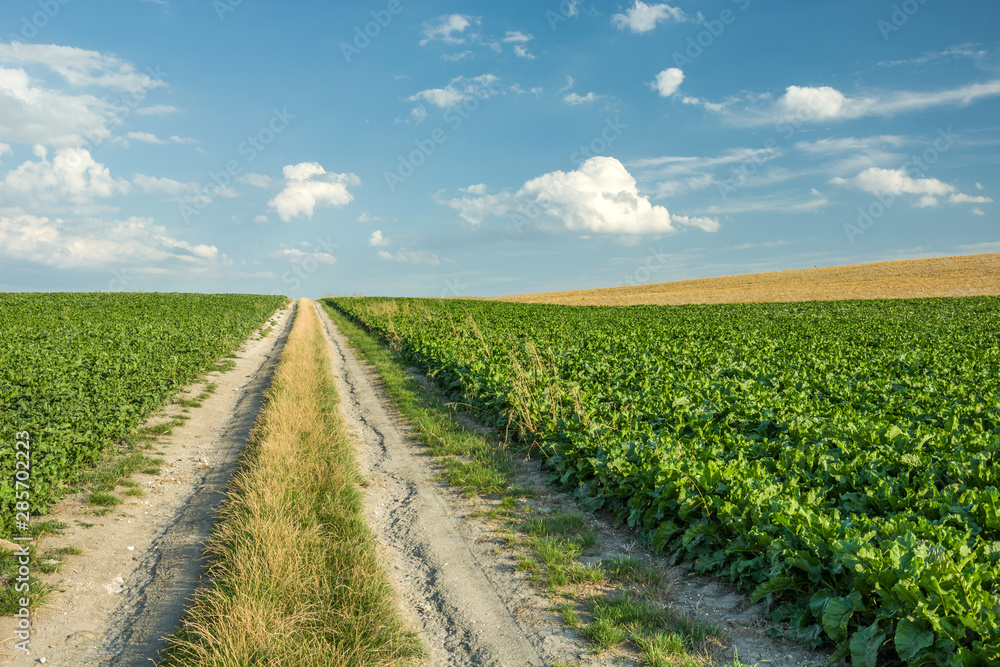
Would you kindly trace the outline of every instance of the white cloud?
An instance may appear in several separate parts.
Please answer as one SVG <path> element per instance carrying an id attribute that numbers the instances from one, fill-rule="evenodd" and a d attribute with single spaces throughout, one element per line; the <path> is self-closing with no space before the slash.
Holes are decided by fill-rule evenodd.
<path id="1" fill-rule="evenodd" d="M 184 183 L 169 178 L 161 177 L 153 177 L 138 173 L 134 175 L 132 180 L 133 184 L 143 192 L 149 194 L 159 194 L 176 195 L 184 193 L 192 193 L 196 191 L 198 187 L 196 183 Z"/>
<path id="2" fill-rule="evenodd" d="M 984 188 L 984 187 L 980 182 L 976 182 L 975 185 L 976 189 L 981 190 L 985 189 Z M 2 151 L 0 151 L 0 154 L 2 154 Z"/>
<path id="3" fill-rule="evenodd" d="M 521 58 L 534 59 L 535 57 L 524 45 L 534 39 L 533 35 L 524 33 L 520 31 L 507 31 L 506 35 L 502 42 L 515 44 L 513 48 L 516 56 Z"/>
<path id="4" fill-rule="evenodd" d="M 984 216 L 985 212 L 981 209 L 978 207 L 973 207 L 970 211 L 971 214 L 979 216 Z"/>
<path id="5" fill-rule="evenodd" d="M 548 173 L 528 181 L 516 193 L 484 194 L 477 188 L 477 194 L 449 200 L 438 199 L 444 204 L 456 210 L 463 219 L 475 226 L 480 225 L 486 218 L 519 215 L 531 220 L 543 231 L 619 235 L 666 233 L 675 231 L 669 212 L 662 206 L 652 205 L 647 197 L 639 194 L 635 180 L 617 159 L 609 157 L 594 157 L 584 162 L 577 170 L 568 172 L 558 171 Z M 677 222 L 710 230 L 717 229 L 718 222 L 700 218 L 683 217 Z"/>
<path id="6" fill-rule="evenodd" d="M 153 134 L 145 132 L 128 132 L 126 136 L 129 139 L 145 143 L 156 144 L 166 144 L 166 141 L 157 137 Z"/>
<path id="7" fill-rule="evenodd" d="M 472 55 L 472 51 L 466 50 L 464 51 L 458 52 L 451 54 L 442 54 L 441 59 L 448 62 L 456 62 L 464 59 Z"/>
<path id="8" fill-rule="evenodd" d="M 905 191 L 915 194 L 926 193 L 936 195 L 946 194 L 952 190 L 951 186 L 947 185 L 936 179 L 914 179 L 907 175 L 904 169 L 887 170 L 889 169 L 869 168 L 850 180 L 839 177 L 832 179 L 832 183 L 840 185 L 852 185 L 874 194 L 900 194 Z"/>
<path id="9" fill-rule="evenodd" d="M 19 65 L 42 65 L 57 73 L 69 84 L 76 87 L 95 87 L 115 89 L 133 93 L 166 85 L 163 81 L 136 70 L 131 64 L 111 55 L 75 47 L 50 44 L 0 43 L 0 62 Z"/>
<path id="10" fill-rule="evenodd" d="M 384 221 L 384 219 L 380 217 L 374 215 L 369 212 L 371 211 L 364 210 L 359 214 L 358 221 L 359 223 L 378 222 Z"/>
<path id="11" fill-rule="evenodd" d="M 664 70 L 658 73 L 654 81 L 648 84 L 663 97 L 669 97 L 675 94 L 684 79 L 684 74 L 681 69 L 673 67 Z"/>
<path id="12" fill-rule="evenodd" d="M 8 144 L 0 142 L 0 157 L 6 154 L 10 154 L 13 152 L 11 146 Z"/>
<path id="13" fill-rule="evenodd" d="M 425 251 L 412 251 L 405 248 L 401 248 L 394 254 L 381 249 L 377 254 L 378 258 L 384 261 L 391 261 L 403 263 L 424 264 L 436 266 L 441 263 L 440 258 L 435 254 L 429 253 Z"/>
<path id="14" fill-rule="evenodd" d="M 725 112 L 728 102 L 720 103 L 712 103 L 707 100 L 691 96 L 683 96 L 682 101 L 685 105 L 700 106 L 705 107 L 703 108 L 714 113 L 720 113 Z"/>
<path id="15" fill-rule="evenodd" d="M 336 207 L 346 206 L 353 200 L 353 196 L 348 190 L 349 186 L 355 187 L 361 185 L 361 181 L 354 173 L 327 173 L 320 164 L 313 162 L 284 166 L 283 173 L 285 180 L 284 189 L 268 203 L 269 207 L 275 210 L 283 222 L 288 222 L 295 217 L 304 216 L 311 218 L 316 206 L 323 203 Z"/>
<path id="16" fill-rule="evenodd" d="M 584 97 L 574 92 L 564 96 L 564 102 L 570 105 L 580 105 L 594 102 L 601 97 L 592 92 L 588 92 Z"/>
<path id="17" fill-rule="evenodd" d="M 165 140 L 151 133 L 131 131 L 126 134 L 126 139 L 134 140 L 144 143 L 161 145 L 169 143 L 186 144 L 184 145 L 197 144 L 198 140 L 191 138 L 186 138 L 175 135 L 170 136 L 169 140 Z M 124 144 L 127 146 L 127 142 Z"/>
<path id="18" fill-rule="evenodd" d="M 793 85 L 786 88 L 786 92 L 777 102 L 775 106 L 777 113 L 784 119 L 791 119 L 805 121 L 820 121 L 841 118 L 857 118 L 870 111 L 875 102 L 875 99 L 848 99 L 843 93 L 829 86 L 815 87 L 802 87 Z"/>
<path id="19" fill-rule="evenodd" d="M 970 203 L 980 204 L 981 203 L 990 203 L 994 200 L 985 196 L 973 196 L 962 193 L 957 193 L 950 196 L 948 201 L 953 204 Z"/>
<path id="20" fill-rule="evenodd" d="M 460 192 L 476 195 L 482 195 L 487 193 L 488 187 L 483 183 L 471 185 L 463 188 L 460 188 Z"/>
<path id="21" fill-rule="evenodd" d="M 425 89 L 405 99 L 412 102 L 426 102 L 443 109 L 447 109 L 453 107 L 468 97 L 475 96 L 481 99 L 487 99 L 499 93 L 498 87 L 499 79 L 493 74 L 484 74 L 476 77 L 468 78 L 460 76 L 451 80 L 448 85 L 442 88 Z"/>
<path id="22" fill-rule="evenodd" d="M 304 252 L 295 248 L 284 247 L 281 249 L 268 254 L 269 256 L 278 259 L 283 259 L 298 263 L 310 258 L 320 264 L 332 265 L 337 262 L 337 257 L 325 252 Z"/>
<path id="23" fill-rule="evenodd" d="M 625 14 L 615 14 L 612 18 L 612 23 L 620 30 L 628 29 L 635 33 L 644 33 L 653 30 L 658 22 L 670 20 L 679 21 L 684 21 L 688 18 L 682 10 L 665 4 L 648 5 L 640 0 L 636 0 L 633 6 L 627 10 Z"/>
<path id="24" fill-rule="evenodd" d="M 854 187 L 876 195 L 897 195 L 906 194 L 927 195 L 933 197 L 947 196 L 955 191 L 954 186 L 933 178 L 920 178 L 914 179 L 907 174 L 905 169 L 885 169 L 873 167 L 863 171 L 853 178 L 847 179 L 839 177 L 830 180 L 832 184 Z"/>
<path id="25" fill-rule="evenodd" d="M 516 56 L 520 58 L 529 59 L 535 59 L 535 56 L 524 46 L 519 44 L 514 46 L 514 51 Z"/>
<path id="26" fill-rule="evenodd" d="M 741 114 L 732 113 L 731 120 L 750 124 L 823 122 L 848 120 L 871 116 L 892 117 L 902 113 L 921 111 L 942 106 L 967 106 L 978 100 L 1000 95 L 1000 79 L 931 92 L 893 91 L 871 94 L 864 97 L 850 97 L 830 86 L 788 86 L 784 94 L 771 106 Z M 708 108 L 712 110 L 725 112 L 733 100 L 724 104 Z M 758 100 L 766 97 L 757 96 Z"/>
<path id="27" fill-rule="evenodd" d="M 80 145 L 85 134 L 96 140 L 106 139 L 110 134 L 106 126 L 112 122 L 111 106 L 107 101 L 90 94 L 68 94 L 38 86 L 24 70 L 0 67 L 0 138 L 19 143 L 42 143 L 48 145 Z"/>
<path id="28" fill-rule="evenodd" d="M 561 93 L 565 92 L 571 89 L 575 82 L 574 77 L 570 76 L 566 76 L 566 85 L 559 89 L 558 92 Z"/>
<path id="29" fill-rule="evenodd" d="M 507 31 L 505 38 L 503 40 L 504 42 L 525 43 L 534 39 L 533 35 L 524 33 L 520 31 Z"/>
<path id="30" fill-rule="evenodd" d="M 274 181 L 269 176 L 253 173 L 247 173 L 236 177 L 237 182 L 263 189 L 270 187 Z"/>
<path id="31" fill-rule="evenodd" d="M 0 200 L 6 199 L 15 206 L 22 207 L 58 204 L 86 205 L 98 198 L 105 198 L 128 193 L 130 188 L 128 181 L 111 177 L 109 169 L 103 164 L 95 161 L 87 149 L 77 148 L 59 148 L 50 162 L 47 149 L 37 145 L 34 150 L 39 161 L 27 161 L 9 172 L 0 183 Z"/>
<path id="32" fill-rule="evenodd" d="M 947 197 L 948 204 L 981 203 L 990 203 L 993 199 L 983 196 L 974 196 L 958 192 L 955 186 L 933 178 L 914 178 L 908 175 L 905 169 L 884 169 L 872 167 L 849 179 L 838 177 L 830 180 L 833 184 L 857 188 L 878 196 L 911 194 L 920 196 L 915 206 L 921 208 L 938 206 L 941 198 Z"/>
<path id="33" fill-rule="evenodd" d="M 151 218 L 131 217 L 123 221 L 85 220 L 73 223 L 60 219 L 24 215 L 13 217 L 0 217 L 0 254 L 59 268 L 87 268 L 104 267 L 120 269 L 132 265 L 148 266 L 155 265 L 166 268 L 196 268 L 210 266 L 219 260 L 219 252 L 215 246 L 189 243 L 170 236 L 164 227 L 155 224 Z"/>
<path id="34" fill-rule="evenodd" d="M 180 110 L 176 107 L 168 105 L 151 105 L 146 107 L 140 107 L 135 110 L 136 115 L 161 115 L 179 112 Z"/>
<path id="35" fill-rule="evenodd" d="M 139 72 L 131 64 L 113 55 L 75 47 L 46 44 L 0 43 L 0 138 L 21 143 L 41 143 L 52 146 L 81 146 L 87 141 L 96 143 L 112 138 L 112 129 L 121 124 L 123 114 L 133 109 L 148 91 L 166 85 L 157 72 Z M 163 113 L 176 109 L 163 105 L 136 109 L 136 113 Z M 124 145 L 128 140 L 118 139 Z"/>
<path id="36" fill-rule="evenodd" d="M 471 26 L 480 24 L 481 18 L 458 14 L 451 14 L 439 18 L 437 24 L 433 25 L 424 24 L 424 38 L 420 41 L 420 45 L 425 45 L 433 41 L 439 41 L 452 44 L 458 44 L 465 43 L 467 38 L 462 34 Z"/>
<path id="37" fill-rule="evenodd" d="M 523 89 L 519 84 L 515 83 L 511 85 L 510 91 L 516 94 L 520 95 L 525 94 L 533 94 L 537 96 L 544 92 L 544 88 L 536 86 L 528 90 Z"/>
<path id="38" fill-rule="evenodd" d="M 443 109 L 451 108 L 463 100 L 466 95 L 462 92 L 450 86 L 443 88 L 438 88 L 423 90 L 407 98 L 407 101 L 423 101 Z"/>
<path id="39" fill-rule="evenodd" d="M 368 241 L 368 245 L 375 247 L 382 246 L 386 246 L 390 245 L 390 239 L 383 237 L 381 230 L 375 230 L 370 236 Z"/>
<path id="40" fill-rule="evenodd" d="M 710 217 L 693 217 L 678 215 L 672 215 L 672 221 L 682 225 L 693 226 L 708 232 L 715 232 L 719 230 L 720 224 L 718 220 Z"/>

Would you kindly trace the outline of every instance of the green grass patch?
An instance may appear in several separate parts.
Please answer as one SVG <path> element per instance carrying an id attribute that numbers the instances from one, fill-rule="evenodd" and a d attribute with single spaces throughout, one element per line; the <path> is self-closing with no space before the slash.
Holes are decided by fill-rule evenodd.
<path id="1" fill-rule="evenodd" d="M 87 501 L 89 505 L 101 507 L 111 507 L 119 505 L 123 502 L 121 498 L 110 493 L 104 492 L 94 492 L 89 497 Z"/>
<path id="2" fill-rule="evenodd" d="M 83 549 L 75 545 L 69 545 L 52 549 L 48 552 L 58 556 L 75 555 L 83 555 Z"/>
<path id="3" fill-rule="evenodd" d="M 32 609 L 44 604 L 51 593 L 51 587 L 37 578 L 37 574 L 46 570 L 39 561 L 37 548 L 32 542 L 29 546 L 29 563 L 30 571 L 27 582 L 17 580 L 22 576 L 19 572 L 20 564 L 19 557 L 10 552 L 0 549 L 0 602 L 0 614 L 7 616 L 17 613 L 21 609 L 20 600 L 25 595 L 25 591 L 17 591 L 15 587 L 26 582 L 29 586 L 28 591 Z"/>
<path id="4" fill-rule="evenodd" d="M 602 650 L 632 640 L 641 652 L 648 665 L 694 665 L 699 664 L 689 654 L 699 651 L 710 637 L 721 637 L 725 633 L 717 626 L 705 624 L 690 617 L 675 614 L 654 601 L 628 596 L 616 598 L 593 597 L 590 602 L 590 609 L 593 619 L 583 632 Z"/>

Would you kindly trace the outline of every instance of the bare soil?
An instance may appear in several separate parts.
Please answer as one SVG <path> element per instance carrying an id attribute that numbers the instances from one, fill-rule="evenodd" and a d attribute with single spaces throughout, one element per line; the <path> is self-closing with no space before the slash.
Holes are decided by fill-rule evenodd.
<path id="1" fill-rule="evenodd" d="M 741 303 L 969 296 L 1000 295 L 1000 253 L 909 260 L 741 275 L 634 286 L 520 295 L 498 298 L 505 301 L 570 305 L 673 305 L 699 303 Z"/>
<path id="2" fill-rule="evenodd" d="M 66 530 L 56 535 L 43 535 L 37 545 L 40 551 L 70 545 L 82 548 L 83 555 L 68 557 L 59 572 L 39 577 L 54 587 L 47 603 L 33 613 L 29 654 L 13 650 L 13 618 L 0 617 L 0 665 L 35 665 L 43 662 L 64 667 L 107 665 L 150 665 L 163 648 L 162 638 L 176 630 L 180 616 L 199 585 L 204 570 L 203 543 L 210 533 L 215 510 L 224 497 L 224 488 L 247 441 L 292 322 L 294 305 L 276 313 L 276 326 L 264 339 L 255 333 L 241 346 L 233 370 L 208 374 L 204 381 L 186 389 L 186 398 L 194 398 L 209 382 L 218 385 L 214 393 L 189 413 L 190 419 L 156 442 L 153 453 L 164 460 L 160 475 L 135 475 L 145 494 L 139 497 L 122 496 L 126 501 L 105 516 L 97 516 L 82 492 L 63 499 L 46 518 L 67 524 Z M 175 403 L 149 419 L 146 425 L 161 423 L 183 413 Z"/>

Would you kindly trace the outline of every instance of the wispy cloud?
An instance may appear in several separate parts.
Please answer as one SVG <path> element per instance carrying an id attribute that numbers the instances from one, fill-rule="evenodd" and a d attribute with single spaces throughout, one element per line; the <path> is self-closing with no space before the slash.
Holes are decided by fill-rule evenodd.
<path id="1" fill-rule="evenodd" d="M 178 108 L 170 105 L 164 105 L 161 104 L 157 105 L 152 105 L 144 107 L 139 107 L 134 111 L 138 115 L 161 115 L 175 113 L 181 111 Z"/>
<path id="2" fill-rule="evenodd" d="M 891 67 L 907 65 L 913 65 L 917 66 L 963 58 L 975 59 L 984 57 L 989 53 L 975 44 L 964 44 L 936 52 L 924 52 L 921 56 L 907 59 L 884 61 L 877 63 L 879 67 Z"/>
<path id="3" fill-rule="evenodd" d="M 699 209 L 698 213 L 706 215 L 720 215 L 744 213 L 773 213 L 794 214 L 811 213 L 816 212 L 830 205 L 829 199 L 816 189 L 812 189 L 810 198 L 799 195 L 775 195 L 750 198 L 732 199 L 721 204 L 715 204 Z"/>
<path id="4" fill-rule="evenodd" d="M 400 248 L 397 252 L 393 253 L 383 250 L 378 251 L 377 256 L 380 260 L 394 262 L 416 264 L 424 264 L 434 266 L 440 265 L 441 261 L 438 255 L 428 252 L 418 250 L 414 251 L 404 248 Z"/>
<path id="5" fill-rule="evenodd" d="M 702 101 L 694 100 L 707 108 L 722 113 L 735 124 L 756 125 L 775 123 L 786 123 L 797 124 L 851 120 L 866 117 L 891 117 L 901 114 L 948 106 L 967 106 L 977 101 L 1000 95 L 1000 79 L 930 92 L 918 91 L 888 91 L 860 96 L 850 97 L 830 86 L 789 86 L 782 96 L 769 105 L 753 108 L 748 111 L 731 111 L 738 102 L 746 102 L 734 98 L 712 108 Z"/>
<path id="6" fill-rule="evenodd" d="M 871 167 L 854 177 L 845 179 L 840 176 L 829 181 L 836 185 L 856 188 L 878 196 L 892 195 L 897 196 L 908 194 L 920 197 L 914 205 L 922 208 L 933 207 L 944 201 L 950 204 L 989 203 L 993 200 L 985 196 L 974 196 L 959 192 L 955 186 L 933 178 L 915 178 L 909 175 L 904 168 L 887 169 Z"/>
<path id="7" fill-rule="evenodd" d="M 478 26 L 481 22 L 481 18 L 462 14 L 451 14 L 440 17 L 436 23 L 424 25 L 423 38 L 420 42 L 420 46 L 437 41 L 450 44 L 464 44 L 469 40 L 469 34 L 465 32 L 472 26 Z"/>
<path id="8" fill-rule="evenodd" d="M 445 87 L 426 89 L 418 92 L 406 98 L 406 101 L 415 102 L 426 102 L 442 109 L 452 108 L 466 98 L 472 96 L 486 99 L 499 93 L 499 79 L 493 74 L 484 74 L 473 78 L 459 77 L 454 78 Z"/>

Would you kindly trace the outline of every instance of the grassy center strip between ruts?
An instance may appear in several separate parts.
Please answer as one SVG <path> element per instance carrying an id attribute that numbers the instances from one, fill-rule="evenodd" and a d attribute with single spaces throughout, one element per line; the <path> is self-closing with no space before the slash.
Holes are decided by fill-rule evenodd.
<path id="1" fill-rule="evenodd" d="M 328 349 L 311 301 L 303 298 L 252 439 L 239 470 L 230 483 L 228 499 L 220 513 L 219 524 L 209 542 L 211 584 L 197 595 L 178 632 L 169 640 L 170 650 L 162 665 L 390 665 L 419 663 L 423 653 L 418 638 L 405 627 L 397 612 L 390 587 L 377 557 L 375 539 L 362 518 L 358 473 L 350 439 L 339 414 Z"/>

